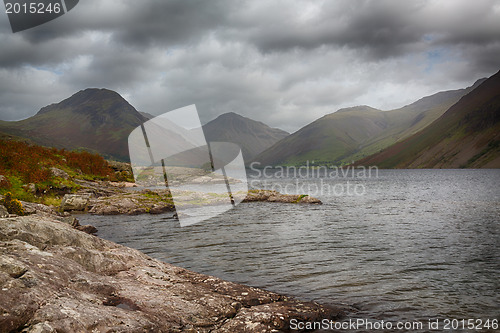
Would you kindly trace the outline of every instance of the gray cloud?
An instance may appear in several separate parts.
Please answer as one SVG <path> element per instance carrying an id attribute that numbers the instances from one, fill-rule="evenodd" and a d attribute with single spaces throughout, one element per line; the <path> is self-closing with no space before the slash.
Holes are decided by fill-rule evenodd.
<path id="1" fill-rule="evenodd" d="M 389 0 L 367 1 L 312 1 L 218 0 L 212 1 L 164 0 L 86 0 L 62 17 L 39 27 L 15 34 L 11 32 L 5 15 L 0 13 L 0 101 L 0 119 L 11 120 L 30 116 L 44 105 L 62 100 L 78 90 L 90 87 L 105 87 L 122 93 L 138 110 L 157 114 L 196 102 L 205 122 L 224 112 L 232 111 L 291 131 L 341 107 L 364 104 L 387 109 L 407 104 L 425 95 L 442 90 L 459 88 L 472 84 L 476 79 L 493 74 L 500 68 L 500 4 L 495 0 L 469 1 L 408 1 Z"/>
<path id="2" fill-rule="evenodd" d="M 415 9 L 414 3 L 391 1 L 330 1 L 315 9 L 316 14 L 311 17 L 303 17 L 301 6 L 296 6 L 283 14 L 278 9 L 269 13 L 263 24 L 250 30 L 248 37 L 256 46 L 264 52 L 285 51 L 296 48 L 312 49 L 327 45 L 337 47 L 346 47 L 367 50 L 371 54 L 382 57 L 402 54 L 409 44 L 418 42 L 422 34 L 418 26 L 411 26 L 407 18 Z"/>

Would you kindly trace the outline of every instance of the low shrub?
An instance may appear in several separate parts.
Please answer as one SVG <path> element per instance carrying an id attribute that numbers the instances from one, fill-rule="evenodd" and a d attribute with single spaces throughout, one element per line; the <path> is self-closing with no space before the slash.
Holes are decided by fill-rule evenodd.
<path id="1" fill-rule="evenodd" d="M 23 207 L 20 201 L 16 199 L 12 198 L 12 194 L 10 192 L 6 192 L 4 199 L 0 201 L 5 207 L 10 214 L 15 214 L 21 216 L 25 214 L 24 211 Z"/>

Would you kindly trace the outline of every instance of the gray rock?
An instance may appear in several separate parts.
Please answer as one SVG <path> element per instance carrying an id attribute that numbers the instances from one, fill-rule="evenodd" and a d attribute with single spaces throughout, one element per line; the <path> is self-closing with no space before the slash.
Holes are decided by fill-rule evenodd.
<path id="1" fill-rule="evenodd" d="M 90 214 L 101 215 L 116 215 L 123 214 L 126 212 L 120 211 L 120 209 L 114 205 L 108 204 L 103 204 L 102 202 L 98 204 L 94 204 L 92 208 L 89 211 Z"/>
<path id="2" fill-rule="evenodd" d="M 0 218 L 4 218 L 9 217 L 9 213 L 5 207 L 1 203 L 0 206 Z"/>
<path id="3" fill-rule="evenodd" d="M 51 173 L 54 177 L 58 177 L 66 179 L 69 179 L 70 177 L 66 171 L 53 167 L 50 168 Z"/>
<path id="4" fill-rule="evenodd" d="M 173 204 L 162 203 L 160 204 L 154 205 L 149 211 L 150 214 L 162 214 L 164 213 L 173 211 L 175 208 Z"/>
<path id="5" fill-rule="evenodd" d="M 90 194 L 66 194 L 64 196 L 60 206 L 62 211 L 84 211 L 87 209 L 90 199 Z"/>
<path id="6" fill-rule="evenodd" d="M 0 219 L 0 283 L 2 287 L 0 294 L 0 332 L 7 332 L 250 332 L 290 331 L 289 323 L 292 318 L 309 321 L 336 320 L 343 314 L 340 309 L 323 306 L 313 302 L 300 302 L 278 294 L 222 280 L 218 278 L 193 272 L 153 259 L 138 251 L 80 232 L 65 224 L 46 217 L 32 215 L 10 219 Z"/>
<path id="7" fill-rule="evenodd" d="M 74 226 L 74 228 L 80 231 L 84 232 L 88 234 L 94 234 L 98 232 L 97 228 L 91 225 L 76 225 L 78 226 Z"/>
<path id="8" fill-rule="evenodd" d="M 67 216 L 57 217 L 56 219 L 61 222 L 65 223 L 73 227 L 75 227 L 80 226 L 79 221 L 78 219 L 70 215 L 71 216 Z"/>
<path id="9" fill-rule="evenodd" d="M 57 214 L 57 212 L 52 208 L 48 206 L 41 204 L 22 201 L 21 202 L 21 203 L 23 207 L 24 213 L 28 215 L 35 214 L 58 215 Z"/>
<path id="10" fill-rule="evenodd" d="M 18 278 L 25 274 L 28 270 L 28 268 L 21 262 L 11 257 L 5 256 L 1 256 L 0 259 L 0 271 L 6 273 L 11 277 L 14 278 Z"/>
<path id="11" fill-rule="evenodd" d="M 28 328 L 23 330 L 22 333 L 50 333 L 57 332 L 46 322 L 42 323 L 39 323 L 32 326 Z"/>

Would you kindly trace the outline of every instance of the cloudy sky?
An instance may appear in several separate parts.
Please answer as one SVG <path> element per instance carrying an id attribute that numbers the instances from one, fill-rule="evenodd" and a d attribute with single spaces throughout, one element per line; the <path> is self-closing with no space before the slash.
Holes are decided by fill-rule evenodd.
<path id="1" fill-rule="evenodd" d="M 383 109 L 396 108 L 438 91 L 462 88 L 473 84 L 474 80 L 491 75 L 500 70 L 500 1 L 491 0 L 393 1 L 344 1 L 196 0 L 80 0 L 78 6 L 65 15 L 44 25 L 13 34 L 4 10 L 0 14 L 0 120 L 14 120 L 29 117 L 46 105 L 60 101 L 80 90 L 90 87 L 109 88 L 122 94 L 137 110 L 157 115 L 185 105 L 196 104 L 204 123 L 220 114 L 232 111 L 289 131 L 294 131 L 312 121 L 339 108 L 364 104 Z"/>

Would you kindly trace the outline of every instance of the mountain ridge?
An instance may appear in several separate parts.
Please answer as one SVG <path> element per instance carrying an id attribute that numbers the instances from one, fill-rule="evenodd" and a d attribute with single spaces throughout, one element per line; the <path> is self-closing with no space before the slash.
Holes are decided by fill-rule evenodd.
<path id="1" fill-rule="evenodd" d="M 369 156 L 415 133 L 429 125 L 467 93 L 475 89 L 483 80 L 478 80 L 471 87 L 440 92 L 422 98 L 398 109 L 384 111 L 364 105 L 342 109 L 322 117 L 305 126 L 260 154 L 253 160 L 264 165 L 305 165 L 308 160 L 326 164 L 349 164 L 356 160 Z"/>
<path id="2" fill-rule="evenodd" d="M 383 168 L 429 168 L 500 167 L 500 70 L 463 97 L 440 117 L 430 125 L 404 140 L 386 148 L 379 153 L 375 154 L 356 162 L 357 165 L 377 165 Z"/>

